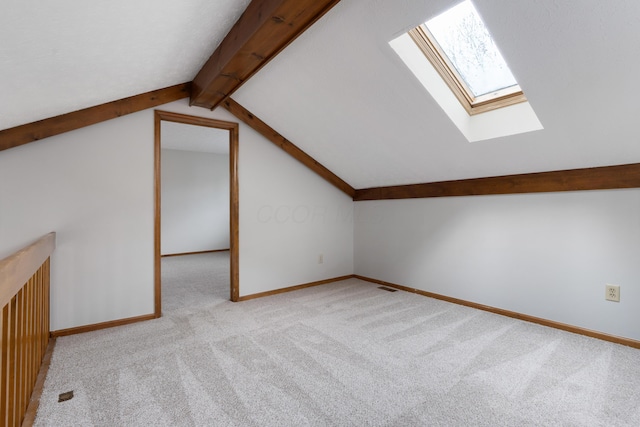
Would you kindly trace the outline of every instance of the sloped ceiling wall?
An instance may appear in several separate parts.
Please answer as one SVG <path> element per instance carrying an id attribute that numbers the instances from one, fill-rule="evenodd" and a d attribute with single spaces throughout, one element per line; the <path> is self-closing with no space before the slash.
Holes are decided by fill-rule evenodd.
<path id="1" fill-rule="evenodd" d="M 353 186 L 359 188 L 631 163 L 640 161 L 635 94 L 640 94 L 640 45 L 637 41 L 636 28 L 640 18 L 640 3 L 631 1 L 568 0 L 514 1 L 473 0 L 545 128 L 541 131 L 474 143 L 468 142 L 390 48 L 388 42 L 406 30 L 445 10 L 457 2 L 450 0 L 409 0 L 399 1 L 343 0 L 325 16 L 241 88 L 233 97 L 239 102 Z"/>
<path id="2" fill-rule="evenodd" d="M 640 3 L 632 0 L 609 2 L 598 0 L 474 1 L 542 123 L 545 130 L 469 144 L 388 45 L 389 40 L 455 4 L 457 0 L 343 0 L 235 93 L 234 98 L 355 188 L 404 184 L 640 162 L 640 146 L 637 142 L 635 94 L 640 93 L 640 45 L 635 32 L 640 16 Z M 36 3 L 12 0 L 3 4 L 0 16 L 0 130 L 116 99 L 191 80 L 246 7 L 248 0 L 217 0 L 84 2 L 80 0 Z"/>
<path id="3" fill-rule="evenodd" d="M 53 2 L 5 0 L 0 7 L 0 124 L 0 130 L 88 107 L 185 82 L 191 81 L 243 12 L 250 0 L 121 0 L 103 1 L 61 0 Z"/>

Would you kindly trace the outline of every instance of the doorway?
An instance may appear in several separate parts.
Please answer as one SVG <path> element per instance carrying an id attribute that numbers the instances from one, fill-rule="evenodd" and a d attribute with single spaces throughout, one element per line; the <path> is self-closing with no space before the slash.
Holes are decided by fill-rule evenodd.
<path id="1" fill-rule="evenodd" d="M 238 242 L 239 238 L 238 217 L 239 213 L 238 178 L 238 124 L 229 122 L 155 110 L 155 119 L 154 162 L 154 288 L 154 311 L 155 317 L 160 317 L 162 313 L 161 247 L 162 243 L 162 232 L 161 185 L 162 121 L 218 129 L 228 131 L 229 157 L 229 236 L 230 280 L 229 299 L 234 302 L 239 300 L 239 253 Z"/>

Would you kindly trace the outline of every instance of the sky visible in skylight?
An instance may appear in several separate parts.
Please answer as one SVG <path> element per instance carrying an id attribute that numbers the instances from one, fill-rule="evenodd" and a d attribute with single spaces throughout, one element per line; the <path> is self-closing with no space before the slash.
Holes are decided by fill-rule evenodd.
<path id="1" fill-rule="evenodd" d="M 495 92 L 518 84 L 497 48 L 486 27 L 470 0 L 466 0 L 456 6 L 426 22 L 426 26 L 454 66 L 475 97 Z"/>

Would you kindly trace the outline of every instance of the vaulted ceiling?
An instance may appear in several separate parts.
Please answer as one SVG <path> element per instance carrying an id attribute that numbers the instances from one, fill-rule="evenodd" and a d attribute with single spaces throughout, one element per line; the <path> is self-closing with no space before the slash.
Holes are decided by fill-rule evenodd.
<path id="1" fill-rule="evenodd" d="M 506 0 L 473 0 L 545 129 L 470 144 L 387 44 L 403 32 L 452 6 L 457 0 L 343 0 L 236 91 L 231 97 L 354 187 L 359 188 L 632 163 L 640 162 L 636 94 L 640 93 L 640 46 L 636 36 L 640 15 L 639 1 L 564 0 L 510 1 Z M 248 4 L 248 0 L 116 1 L 101 3 L 72 0 L 37 3 L 10 0 L 0 15 L 0 130 L 120 98 L 192 80 Z"/>
<path id="2" fill-rule="evenodd" d="M 4 0 L 0 6 L 0 116 L 0 130 L 193 80 L 198 71 L 227 34 L 251 0 L 132 0 L 88 1 L 80 0 L 38 1 Z"/>

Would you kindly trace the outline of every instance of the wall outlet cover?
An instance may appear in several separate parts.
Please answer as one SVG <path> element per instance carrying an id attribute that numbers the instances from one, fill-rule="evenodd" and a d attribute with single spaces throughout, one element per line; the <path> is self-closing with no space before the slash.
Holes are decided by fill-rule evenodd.
<path id="1" fill-rule="evenodd" d="M 620 300 L 620 286 L 607 284 L 605 287 L 605 299 L 609 301 L 619 302 Z"/>

